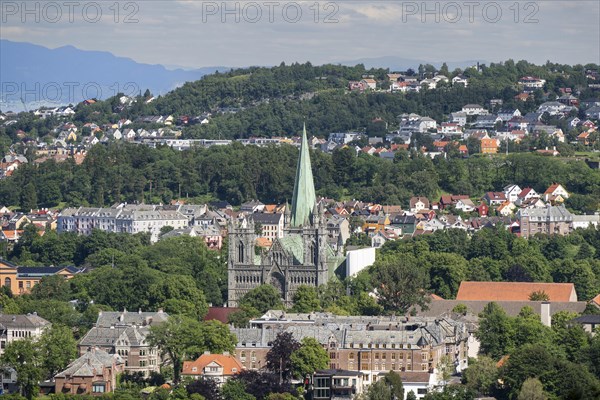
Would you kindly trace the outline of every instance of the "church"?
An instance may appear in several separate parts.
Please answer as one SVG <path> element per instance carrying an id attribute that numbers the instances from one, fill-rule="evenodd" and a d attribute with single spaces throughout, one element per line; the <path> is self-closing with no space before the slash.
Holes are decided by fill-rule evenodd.
<path id="1" fill-rule="evenodd" d="M 253 219 L 248 217 L 231 222 L 229 227 L 228 266 L 228 307 L 235 307 L 240 299 L 249 291 L 263 284 L 271 284 L 280 292 L 282 301 L 285 306 L 292 306 L 295 292 L 300 285 L 317 286 L 325 285 L 336 269 L 344 260 L 341 250 L 343 246 L 339 246 L 338 252 L 334 252 L 327 240 L 327 229 L 323 205 L 317 205 L 306 130 L 304 126 L 302 136 L 291 208 L 286 207 L 284 217 L 284 230 L 283 237 L 274 240 L 270 249 L 256 255 L 255 248 L 256 235 Z"/>

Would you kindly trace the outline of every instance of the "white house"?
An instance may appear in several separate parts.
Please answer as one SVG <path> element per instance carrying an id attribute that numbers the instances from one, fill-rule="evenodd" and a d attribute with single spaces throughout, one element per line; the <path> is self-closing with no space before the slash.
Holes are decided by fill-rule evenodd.
<path id="1" fill-rule="evenodd" d="M 463 87 L 467 87 L 468 83 L 468 78 L 467 78 L 463 75 L 456 75 L 452 80 L 452 85 L 456 85 L 461 84 L 465 86 Z"/>
<path id="2" fill-rule="evenodd" d="M 483 106 L 476 104 L 468 104 L 464 106 L 463 105 L 462 112 L 463 112 L 467 115 L 476 115 L 487 114 L 488 112 Z"/>
<path id="3" fill-rule="evenodd" d="M 503 190 L 507 200 L 512 203 L 516 202 L 522 190 L 519 186 L 514 184 L 510 184 L 510 185 L 505 186 Z"/>

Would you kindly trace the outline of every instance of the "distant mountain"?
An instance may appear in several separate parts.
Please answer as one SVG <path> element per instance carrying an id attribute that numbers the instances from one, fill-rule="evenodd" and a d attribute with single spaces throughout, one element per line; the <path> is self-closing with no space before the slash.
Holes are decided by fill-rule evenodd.
<path id="1" fill-rule="evenodd" d="M 123 57 L 118 57 L 108 52 L 80 50 L 72 46 L 66 46 L 54 49 L 28 43 L 0 40 L 0 110 L 22 110 L 21 97 L 27 103 L 29 108 L 41 105 L 76 103 L 90 97 L 107 98 L 121 92 L 130 95 L 136 95 L 148 89 L 155 95 L 164 94 L 188 81 L 194 81 L 211 72 L 229 70 L 225 67 L 209 67 L 191 70 L 177 69 L 168 69 L 163 66 L 138 63 L 131 59 Z"/>
<path id="2" fill-rule="evenodd" d="M 437 68 L 442 67 L 443 61 L 435 62 L 425 60 L 409 59 L 396 56 L 382 56 L 384 57 L 369 58 L 365 58 L 340 62 L 341 65 L 352 66 L 363 63 L 366 68 L 388 68 L 392 71 L 404 71 L 410 68 L 416 70 L 420 64 L 431 64 Z M 483 63 L 486 61 L 480 60 L 467 60 L 463 61 L 450 61 L 446 62 L 450 71 L 452 71 L 457 68 L 463 69 L 477 64 L 477 62 Z"/>

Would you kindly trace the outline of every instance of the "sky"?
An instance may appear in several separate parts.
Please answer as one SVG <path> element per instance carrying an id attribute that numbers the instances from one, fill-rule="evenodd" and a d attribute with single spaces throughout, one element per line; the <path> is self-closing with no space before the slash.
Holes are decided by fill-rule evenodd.
<path id="1" fill-rule="evenodd" d="M 184 67 L 270 65 L 309 61 L 315 64 L 391 56 L 435 62 L 443 61 L 483 60 L 490 62 L 525 59 L 539 64 L 547 60 L 569 64 L 600 63 L 600 2 L 568 0 L 528 1 L 358 1 L 287 1 L 283 0 L 243 1 L 149 0 L 133 1 L 99 0 L 93 1 L 65 0 L 28 2 L 0 0 L 0 38 L 28 42 L 52 48 L 69 45 L 82 49 L 106 51 L 145 63 Z"/>

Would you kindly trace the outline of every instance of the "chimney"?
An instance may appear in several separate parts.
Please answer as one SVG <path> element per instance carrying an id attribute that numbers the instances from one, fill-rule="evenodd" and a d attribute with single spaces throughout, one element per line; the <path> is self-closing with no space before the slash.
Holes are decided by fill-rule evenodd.
<path id="1" fill-rule="evenodd" d="M 550 303 L 546 301 L 545 301 L 541 303 L 541 321 L 543 325 L 550 327 L 551 325 Z"/>

